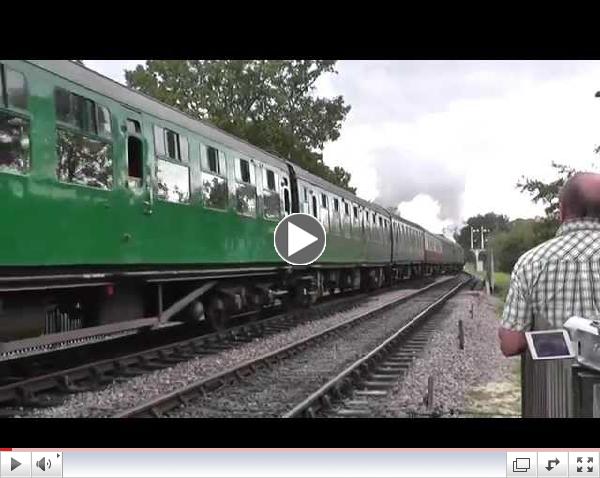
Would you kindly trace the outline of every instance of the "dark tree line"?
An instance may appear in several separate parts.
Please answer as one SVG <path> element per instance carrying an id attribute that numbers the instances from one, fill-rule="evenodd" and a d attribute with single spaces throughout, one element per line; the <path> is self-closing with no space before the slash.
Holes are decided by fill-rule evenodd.
<path id="1" fill-rule="evenodd" d="M 315 95 L 315 83 L 325 73 L 336 73 L 335 61 L 325 60 L 148 60 L 144 66 L 138 66 L 134 71 L 126 71 L 126 79 L 129 86 L 156 98 L 200 120 L 207 120 L 224 130 L 257 146 L 289 160 L 317 175 L 354 193 L 354 188 L 350 187 L 350 174 L 341 167 L 330 168 L 324 164 L 322 151 L 326 142 L 338 139 L 342 123 L 350 109 L 342 97 L 324 98 Z"/>

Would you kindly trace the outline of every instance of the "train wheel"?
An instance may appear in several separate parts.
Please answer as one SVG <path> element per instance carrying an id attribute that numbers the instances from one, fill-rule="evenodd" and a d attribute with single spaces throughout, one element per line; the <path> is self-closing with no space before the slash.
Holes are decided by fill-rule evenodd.
<path id="1" fill-rule="evenodd" d="M 201 301 L 197 300 L 189 305 L 186 311 L 186 321 L 190 323 L 196 323 L 200 322 L 204 317 L 205 319 L 205 314 L 204 307 Z"/>
<path id="2" fill-rule="evenodd" d="M 227 329 L 230 321 L 230 315 L 223 300 L 217 297 L 213 297 L 209 302 L 206 311 L 206 318 L 213 330 L 217 332 L 221 332 Z"/>

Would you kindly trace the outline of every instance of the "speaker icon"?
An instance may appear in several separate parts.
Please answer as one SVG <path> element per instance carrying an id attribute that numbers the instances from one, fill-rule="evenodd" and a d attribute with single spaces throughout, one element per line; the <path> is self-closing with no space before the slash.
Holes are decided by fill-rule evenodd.
<path id="1" fill-rule="evenodd" d="M 41 458 L 41 459 L 36 462 L 36 467 L 42 469 L 40 470 L 44 471 L 51 468 L 51 460 L 44 457 Z"/>

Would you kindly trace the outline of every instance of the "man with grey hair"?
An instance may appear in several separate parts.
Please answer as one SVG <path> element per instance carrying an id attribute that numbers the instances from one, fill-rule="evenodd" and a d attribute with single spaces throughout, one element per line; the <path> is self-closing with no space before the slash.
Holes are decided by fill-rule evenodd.
<path id="1" fill-rule="evenodd" d="M 561 328 L 565 320 L 574 315 L 589 318 L 600 318 L 600 174 L 588 173 L 578 173 L 567 180 L 561 191 L 559 200 L 560 220 L 561 224 L 555 237 L 528 251 L 519 258 L 512 272 L 510 284 L 499 331 L 500 347 L 505 356 L 519 355 L 527 349 L 525 330 Z"/>

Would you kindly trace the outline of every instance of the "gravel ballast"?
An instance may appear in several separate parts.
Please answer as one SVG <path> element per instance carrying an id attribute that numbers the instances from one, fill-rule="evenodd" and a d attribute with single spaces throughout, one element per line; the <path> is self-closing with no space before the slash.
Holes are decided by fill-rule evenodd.
<path id="1" fill-rule="evenodd" d="M 440 323 L 439 328 L 433 333 L 428 345 L 420 357 L 415 360 L 404 379 L 391 389 L 387 396 L 369 400 L 369 406 L 374 416 L 402 417 L 411 416 L 426 416 L 431 413 L 447 416 L 459 414 L 466 412 L 468 394 L 475 387 L 491 383 L 504 383 L 510 381 L 515 368 L 515 359 L 507 359 L 500 352 L 497 333 L 499 324 L 498 313 L 501 302 L 496 298 L 487 295 L 482 292 L 463 291 L 448 302 L 439 313 L 448 315 Z M 434 397 L 432 406 L 428 408 L 424 399 L 427 393 L 428 377 L 434 377 Z M 464 351 L 459 349 L 458 324 L 459 319 L 463 320 L 465 343 Z M 471 306 L 474 310 L 471 319 Z"/>
<path id="2" fill-rule="evenodd" d="M 61 405 L 47 408 L 23 409 L 18 415 L 24 417 L 107 417 L 162 394 L 168 393 L 193 382 L 202 379 L 256 357 L 267 353 L 347 320 L 349 313 L 359 314 L 390 301 L 412 294 L 417 289 L 405 289 L 401 290 L 388 291 L 366 300 L 359 306 L 350 311 L 339 313 L 311 322 L 301 324 L 289 330 L 264 338 L 259 338 L 249 343 L 208 356 L 199 356 L 168 368 L 127 379 L 119 379 L 99 391 L 70 394 Z M 445 281 L 447 277 L 437 278 L 437 281 Z"/>
<path id="3" fill-rule="evenodd" d="M 349 365 L 369 352 L 455 285 L 458 281 L 452 281 L 425 293 L 418 297 L 352 326 L 299 353 L 232 385 L 210 393 L 204 398 L 195 400 L 184 407 L 170 412 L 168 416 L 177 418 L 200 417 L 277 417 L 288 411 Z"/>

